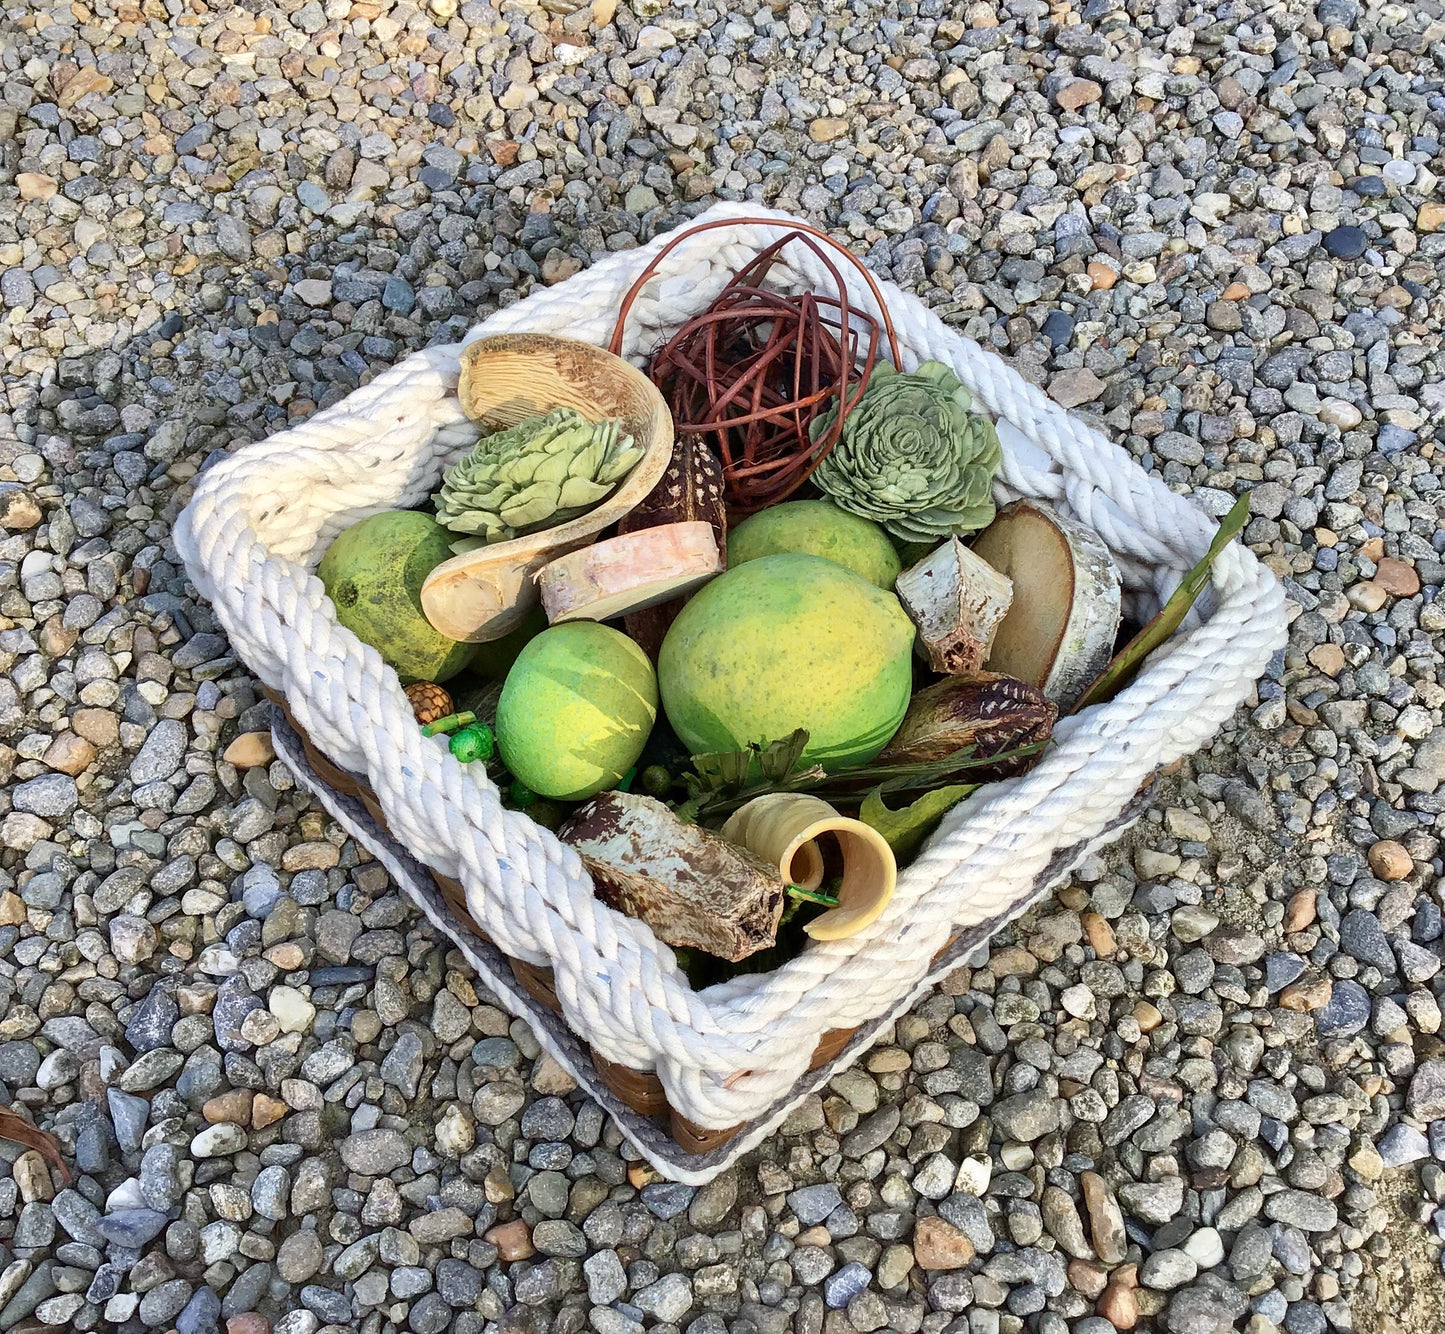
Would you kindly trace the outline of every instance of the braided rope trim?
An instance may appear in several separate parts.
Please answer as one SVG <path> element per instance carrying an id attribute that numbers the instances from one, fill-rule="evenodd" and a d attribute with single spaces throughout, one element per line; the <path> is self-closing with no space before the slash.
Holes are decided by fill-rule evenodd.
<path id="1" fill-rule="evenodd" d="M 366 515 L 422 502 L 447 462 L 476 438 L 454 395 L 462 344 L 428 349 L 390 369 L 331 409 L 221 461 L 201 475 L 176 530 L 176 545 L 200 594 L 210 600 L 235 649 L 267 685 L 284 693 L 303 728 L 336 762 L 368 779 L 398 840 L 466 887 L 471 911 L 509 955 L 552 967 L 566 1019 L 608 1059 L 635 1069 L 655 1068 L 673 1105 L 703 1126 L 731 1126 L 761 1113 L 797 1080 L 822 1032 L 865 1022 L 911 991 L 954 929 L 994 918 L 1021 899 L 1055 851 L 1094 839 L 1156 769 L 1196 749 L 1230 716 L 1286 636 L 1283 589 L 1250 553 L 1233 544 L 1214 565 L 1214 613 L 1177 636 L 1116 699 L 1060 726 L 1044 761 L 1023 778 L 996 785 L 955 811 L 903 875 L 888 910 L 865 934 L 815 946 L 775 972 L 695 993 L 647 926 L 599 904 L 575 853 L 522 815 L 503 809 L 497 789 L 450 758 L 443 738 L 422 738 L 394 672 L 340 624 L 310 568 L 335 533 Z M 1204 552 L 1214 528 L 1209 519 L 991 355 L 949 329 L 916 299 L 883 283 L 908 369 L 927 358 L 945 362 L 1003 425 L 1004 457 L 996 495 L 1040 497 L 1096 529 L 1118 557 L 1131 593 L 1147 608 Z M 772 226 L 743 225 L 680 245 L 637 301 L 624 352 L 635 359 L 713 297 L 733 271 L 777 234 Z M 662 242 L 610 256 L 578 276 L 498 312 L 467 337 L 530 329 L 606 343 L 621 295 Z M 831 283 L 804 247 L 786 255 L 799 284 Z M 849 285 L 849 301 L 872 309 L 872 295 L 856 277 Z M 718 205 L 705 218 L 738 217 L 738 206 Z"/>

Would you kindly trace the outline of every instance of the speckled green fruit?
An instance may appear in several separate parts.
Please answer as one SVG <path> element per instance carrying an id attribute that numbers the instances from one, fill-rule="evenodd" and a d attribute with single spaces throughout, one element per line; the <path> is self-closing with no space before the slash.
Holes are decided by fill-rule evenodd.
<path id="1" fill-rule="evenodd" d="M 521 651 L 507 676 L 497 708 L 496 731 L 501 758 L 511 772 L 537 795 L 561 800 L 581 800 L 616 785 L 642 752 L 656 717 L 659 690 L 652 665 L 639 645 L 618 631 L 596 622 L 576 621 L 555 626 L 534 637 Z"/>
<path id="2" fill-rule="evenodd" d="M 835 562 L 813 555 L 783 554 L 746 561 L 706 585 L 687 603 L 670 629 L 660 651 L 658 673 L 663 706 L 674 730 L 693 753 L 739 749 L 750 742 L 778 740 L 801 726 L 811 734 L 804 758 L 833 769 L 865 763 L 875 757 L 899 726 L 911 697 L 913 626 L 896 597 Z"/>
<path id="3" fill-rule="evenodd" d="M 406 684 L 415 681 L 443 682 L 460 672 L 472 659 L 478 646 L 453 640 L 434 630 L 422 612 L 420 590 L 429 572 L 451 556 L 452 535 L 429 515 L 413 511 L 395 511 L 372 516 L 347 528 L 333 540 L 317 569 L 341 624 L 378 650 Z"/>
<path id="4" fill-rule="evenodd" d="M 727 548 L 729 569 L 762 557 L 786 553 L 815 555 L 841 564 L 875 585 L 891 591 L 901 569 L 900 558 L 882 526 L 849 513 L 827 500 L 803 500 L 783 503 L 761 511 L 744 520 L 728 533 Z"/>

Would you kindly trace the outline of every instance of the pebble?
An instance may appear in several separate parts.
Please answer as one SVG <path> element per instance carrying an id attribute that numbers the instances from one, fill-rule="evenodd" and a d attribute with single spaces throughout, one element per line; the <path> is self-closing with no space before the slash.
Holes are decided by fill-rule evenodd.
<path id="1" fill-rule="evenodd" d="M 1095 4 L 1055 23 L 1021 5 L 850 9 L 846 26 L 798 5 L 759 10 L 549 6 L 545 33 L 527 14 L 444 0 L 411 8 L 311 3 L 215 8 L 153 42 L 149 8 L 34 10 L 16 29 L 0 116 L 14 187 L 0 208 L 0 778 L 7 790 L 0 900 L 7 991 L 0 1068 L 12 1106 L 60 1135 L 73 1187 L 17 1152 L 0 1213 L 16 1261 L 0 1272 L 0 1329 L 30 1322 L 258 1334 L 315 1334 L 326 1324 L 446 1332 L 781 1328 L 1099 1334 L 1102 1327 L 1313 1334 L 1379 1317 L 1401 1287 L 1378 1281 L 1400 1204 L 1373 1190 L 1389 1162 L 1433 1202 L 1445 1087 L 1439 1055 L 1441 727 L 1440 357 L 1430 331 L 1439 296 L 1438 96 L 1415 70 L 1437 37 L 1424 10 L 1320 0 L 1293 27 L 1264 24 L 1258 5 L 1136 16 Z M 274 757 L 268 704 L 181 566 L 171 526 L 200 467 L 332 404 L 415 350 L 458 341 L 475 319 L 641 244 L 718 198 L 775 203 L 853 240 L 858 254 L 1213 515 L 1253 492 L 1245 544 L 1284 581 L 1290 636 L 1248 709 L 1162 787 L 1152 813 L 908 1012 L 859 1066 L 828 1081 L 762 1152 L 702 1190 L 649 1179 L 603 1115 L 507 1016 Z M 967 1259 L 959 1268 L 924 1268 L 942 1238 Z"/>
<path id="2" fill-rule="evenodd" d="M 974 1259 L 975 1249 L 969 1238 L 942 1218 L 931 1216 L 919 1218 L 915 1226 L 912 1244 L 913 1258 L 922 1269 L 930 1271 L 953 1270 L 967 1266 Z"/>

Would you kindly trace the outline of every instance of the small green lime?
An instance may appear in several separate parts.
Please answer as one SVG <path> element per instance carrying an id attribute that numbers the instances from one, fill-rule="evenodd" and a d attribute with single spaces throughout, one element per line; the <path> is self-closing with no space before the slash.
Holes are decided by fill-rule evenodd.
<path id="1" fill-rule="evenodd" d="M 493 755 L 495 747 L 494 737 L 491 729 L 483 723 L 472 723 L 451 736 L 449 743 L 450 754 L 462 763 L 489 760 Z"/>
<path id="2" fill-rule="evenodd" d="M 537 802 L 538 794 L 519 779 L 515 779 L 510 787 L 510 795 L 513 802 L 518 808 L 525 809 Z"/>

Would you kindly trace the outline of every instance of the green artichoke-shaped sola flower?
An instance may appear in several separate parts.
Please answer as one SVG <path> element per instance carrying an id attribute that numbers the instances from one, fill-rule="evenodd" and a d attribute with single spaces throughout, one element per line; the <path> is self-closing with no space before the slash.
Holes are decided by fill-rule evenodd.
<path id="1" fill-rule="evenodd" d="M 469 453 L 446 472 L 440 492 L 433 497 L 439 522 L 454 532 L 475 537 L 487 545 L 567 522 L 595 506 L 613 490 L 645 453 L 613 420 L 592 424 L 571 408 L 557 408 L 546 414 L 534 416 L 481 439 Z"/>
<path id="2" fill-rule="evenodd" d="M 879 523 L 903 541 L 934 542 L 955 534 L 964 535 L 986 526 L 995 515 L 990 486 L 1001 460 L 1001 448 L 991 421 L 971 411 L 972 397 L 946 366 L 929 360 L 909 374 L 879 362 L 861 398 L 844 421 L 840 439 L 815 472 L 813 481 L 842 508 Z M 837 406 L 816 420 L 811 433 L 815 441 L 832 427 Z"/>

